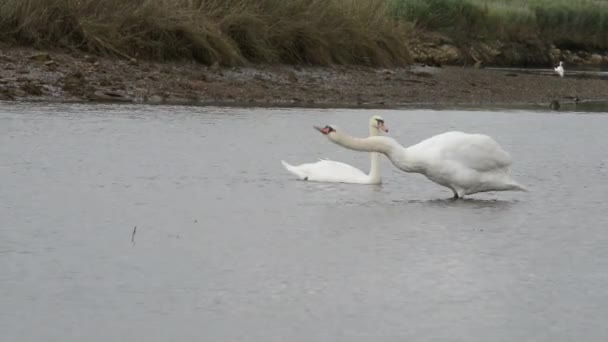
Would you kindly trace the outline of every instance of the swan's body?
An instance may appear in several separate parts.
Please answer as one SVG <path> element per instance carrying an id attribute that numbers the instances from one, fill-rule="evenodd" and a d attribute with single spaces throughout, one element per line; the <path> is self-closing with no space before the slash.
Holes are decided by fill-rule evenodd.
<path id="1" fill-rule="evenodd" d="M 380 168 L 379 170 L 380 157 L 378 153 L 372 152 L 370 156 L 371 163 L 369 175 L 359 169 L 350 165 L 341 162 L 323 159 L 313 163 L 308 163 L 295 166 L 291 165 L 284 161 L 280 161 L 287 170 L 302 180 L 322 182 L 331 182 L 361 184 L 377 184 L 381 183 Z M 382 118 L 378 116 L 373 116 L 370 120 L 370 136 L 377 136 L 380 130 L 387 131 Z"/>
<path id="2" fill-rule="evenodd" d="M 554 68 L 554 70 L 558 73 L 560 77 L 564 77 L 564 72 L 563 63 L 561 60 L 559 66 Z"/>
<path id="3" fill-rule="evenodd" d="M 314 163 L 307 163 L 295 166 L 289 164 L 284 161 L 280 161 L 287 170 L 302 180 L 322 182 L 335 182 L 361 184 L 377 184 L 381 182 L 381 177 L 377 174 L 367 174 L 355 167 L 341 162 L 324 159 L 322 159 Z"/>
<path id="4" fill-rule="evenodd" d="M 378 152 L 386 155 L 396 167 L 406 172 L 421 173 L 432 181 L 452 190 L 455 198 L 480 192 L 513 190 L 518 191 L 526 191 L 526 189 L 511 178 L 509 174 L 509 167 L 512 162 L 510 155 L 500 147 L 498 143 L 488 136 L 480 134 L 469 134 L 461 132 L 449 132 L 437 135 L 406 148 L 390 137 L 381 137 L 355 138 L 337 131 L 332 126 L 327 126 L 323 129 L 317 128 L 336 144 L 356 151 Z"/>

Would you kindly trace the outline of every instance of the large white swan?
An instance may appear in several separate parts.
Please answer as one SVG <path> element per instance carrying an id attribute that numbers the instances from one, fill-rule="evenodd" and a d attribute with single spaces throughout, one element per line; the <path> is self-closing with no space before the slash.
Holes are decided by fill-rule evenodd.
<path id="1" fill-rule="evenodd" d="M 509 154 L 501 148 L 497 142 L 487 135 L 458 132 L 449 132 L 437 135 L 422 141 L 412 146 L 405 148 L 392 138 L 383 136 L 363 138 L 356 138 L 342 132 L 335 126 L 325 126 L 324 128 L 314 127 L 325 135 L 333 142 L 346 148 L 358 151 L 378 152 L 387 156 L 396 167 L 406 172 L 421 173 L 432 181 L 453 190 L 454 198 L 458 198 L 479 192 L 512 190 L 517 191 L 528 191 L 514 180 L 509 176 L 509 167 L 512 162 Z"/>
<path id="2" fill-rule="evenodd" d="M 289 164 L 284 161 L 280 161 L 286 169 L 295 175 L 300 179 L 305 180 L 323 182 L 334 182 L 364 184 L 377 184 L 381 183 L 380 168 L 379 170 L 380 157 L 378 153 L 372 152 L 370 155 L 371 162 L 370 173 L 368 174 L 350 165 L 340 162 L 329 160 L 323 160 L 313 163 L 308 163 L 295 166 Z M 381 131 L 388 132 L 388 130 L 385 126 L 382 117 L 376 115 L 369 119 L 369 128 L 370 136 L 377 136 Z"/>
<path id="3" fill-rule="evenodd" d="M 563 61 L 560 61 L 560 62 L 559 66 L 554 68 L 555 72 L 557 72 L 558 73 L 560 77 L 564 77 L 564 73 L 565 71 L 563 67 Z"/>

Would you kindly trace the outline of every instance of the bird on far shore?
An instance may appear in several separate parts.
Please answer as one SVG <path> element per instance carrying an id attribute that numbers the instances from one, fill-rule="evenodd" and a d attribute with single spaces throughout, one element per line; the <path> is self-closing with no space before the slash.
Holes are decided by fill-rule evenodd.
<path id="1" fill-rule="evenodd" d="M 560 61 L 560 62 L 559 66 L 554 68 L 555 72 L 557 72 L 558 73 L 560 77 L 564 77 L 564 74 L 563 61 Z"/>

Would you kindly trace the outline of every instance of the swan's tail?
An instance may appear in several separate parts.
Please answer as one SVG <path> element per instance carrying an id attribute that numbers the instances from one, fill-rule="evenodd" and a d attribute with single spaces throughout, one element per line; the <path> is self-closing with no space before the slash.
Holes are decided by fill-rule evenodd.
<path id="1" fill-rule="evenodd" d="M 294 167 L 295 166 L 291 165 L 283 160 L 281 160 L 281 164 L 289 171 L 293 173 L 294 171 Z"/>
<path id="2" fill-rule="evenodd" d="M 516 191 L 529 192 L 529 189 L 522 185 L 514 181 L 513 181 L 511 185 L 511 190 Z"/>
<path id="3" fill-rule="evenodd" d="M 296 176 L 301 179 L 304 179 L 305 177 L 296 167 L 282 160 L 281 159 L 281 163 L 285 168 L 285 169 Z"/>

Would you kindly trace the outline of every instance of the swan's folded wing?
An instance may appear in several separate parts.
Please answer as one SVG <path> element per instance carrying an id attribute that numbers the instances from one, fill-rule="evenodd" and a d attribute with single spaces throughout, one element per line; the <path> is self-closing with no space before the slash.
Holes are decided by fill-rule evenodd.
<path id="1" fill-rule="evenodd" d="M 341 182 L 350 182 L 359 180 L 368 177 L 367 174 L 353 166 L 340 162 L 329 160 L 322 160 L 316 163 L 306 164 L 308 173 L 317 180 Z"/>
<path id="2" fill-rule="evenodd" d="M 340 162 L 329 160 L 321 160 L 314 163 L 307 163 L 295 166 L 290 165 L 282 161 L 282 162 L 286 169 L 301 179 L 325 182 L 334 182 L 357 183 L 365 182 L 370 177 L 362 171 L 350 165 Z"/>
<path id="3" fill-rule="evenodd" d="M 497 142 L 488 136 L 479 134 L 474 134 L 469 139 L 463 140 L 449 148 L 444 150 L 445 157 L 454 161 L 461 163 L 462 165 L 481 172 L 489 171 L 508 167 L 512 164 L 512 159 L 508 152 L 504 151 Z"/>

